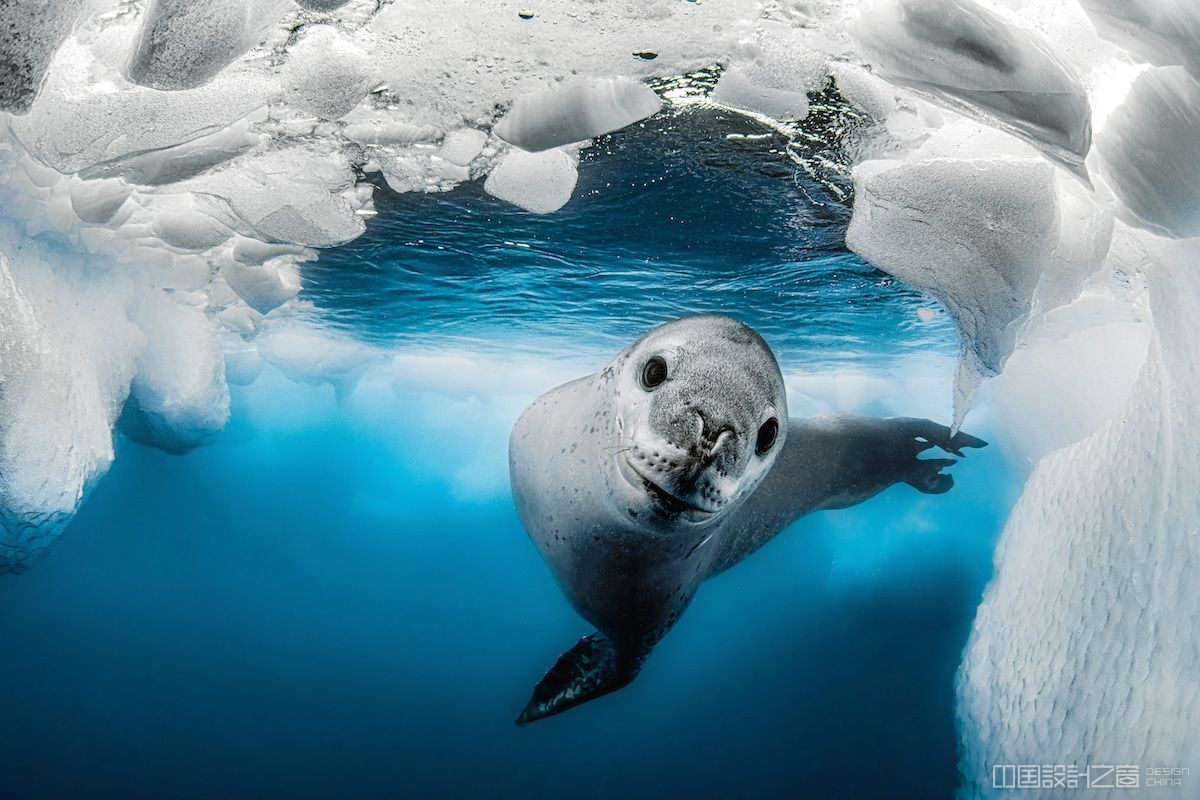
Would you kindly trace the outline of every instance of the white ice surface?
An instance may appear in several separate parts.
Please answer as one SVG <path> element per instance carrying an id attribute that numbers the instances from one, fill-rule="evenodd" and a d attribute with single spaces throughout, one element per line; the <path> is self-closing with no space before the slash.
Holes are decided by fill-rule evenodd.
<path id="1" fill-rule="evenodd" d="M 879 0 L 866 7 L 853 33 L 863 54 L 882 76 L 1021 136 L 1069 168 L 1081 173 L 1091 141 L 1091 114 L 1086 91 L 1067 65 L 1054 54 L 1052 46 L 1032 30 L 1022 29 L 974 0 Z"/>
<path id="2" fill-rule="evenodd" d="M 1129 219 L 1161 235 L 1183 238 L 1200 236 L 1200 82 L 1180 67 L 1161 67 L 1148 70 L 1137 78 L 1126 100 L 1110 116 L 1097 144 L 1106 178 L 1123 204 Z"/>
<path id="3" fill-rule="evenodd" d="M 194 88 L 210 81 L 232 61 L 260 40 L 288 6 L 290 0 L 148 0 L 127 69 L 129 78 L 137 83 L 158 89 L 173 90 Z"/>
<path id="4" fill-rule="evenodd" d="M 1001 371 L 1035 305 L 1040 283 L 1054 283 L 1041 293 L 1050 307 L 1073 298 L 1085 277 L 1096 269 L 1107 248 L 1108 229 L 1098 222 L 1093 233 L 1076 219 L 1060 222 L 1060 193 L 1073 197 L 1073 186 L 1063 184 L 1047 161 L 1014 158 L 971 159 L 938 157 L 904 162 L 867 161 L 855 168 L 856 204 L 847 235 L 847 246 L 872 263 L 938 298 L 958 322 L 962 355 L 955 383 L 955 422 L 961 422 L 981 381 Z"/>
<path id="5" fill-rule="evenodd" d="M 1101 35 L 1121 45 L 1140 60 L 1159 66 L 1181 65 L 1187 67 L 1194 77 L 1200 80 L 1200 5 L 1190 0 L 1079 0 L 1082 6 Z"/>
<path id="6" fill-rule="evenodd" d="M 502 139 L 526 151 L 541 151 L 585 140 L 623 127 L 655 114 L 662 105 L 656 94 L 643 83 L 627 78 L 578 80 L 520 97 L 508 113 L 497 122 L 494 133 Z"/>
<path id="7" fill-rule="evenodd" d="M 43 83 L 47 69 L 57 47 L 72 30 L 84 5 L 84 0 L 8 0 L 2 10 L 4 16 L 0 24 L 0 111 L 26 113 Z"/>
<path id="8" fill-rule="evenodd" d="M 299 41 L 291 46 L 288 59 L 282 72 L 285 85 L 284 100 L 292 108 L 322 119 L 336 119 L 350 112 L 379 81 L 379 74 L 370 57 L 348 37 L 330 25 L 315 25 L 306 29 Z"/>
<path id="9" fill-rule="evenodd" d="M 565 205 L 570 198 L 577 181 L 577 155 L 560 148 L 533 153 L 518 149 L 512 149 L 489 175 L 484 185 L 485 192 L 532 212 L 542 214 L 553 212 Z"/>

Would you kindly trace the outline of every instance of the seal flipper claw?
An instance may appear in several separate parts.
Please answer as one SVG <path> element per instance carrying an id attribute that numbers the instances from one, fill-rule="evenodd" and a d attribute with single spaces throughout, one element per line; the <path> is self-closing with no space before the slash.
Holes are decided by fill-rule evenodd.
<path id="1" fill-rule="evenodd" d="M 977 448 L 982 448 L 988 446 L 987 442 L 960 430 L 954 434 L 949 443 L 955 448 L 960 449 L 964 447 Z"/>
<path id="2" fill-rule="evenodd" d="M 604 634 L 594 633 L 581 639 L 570 649 L 563 653 L 534 689 L 532 696 L 516 721 L 519 726 L 560 713 L 583 703 L 619 689 L 631 682 L 638 672 L 637 665 L 621 657 L 616 646 Z"/>
<path id="3" fill-rule="evenodd" d="M 932 445 L 959 457 L 966 457 L 961 448 L 981 448 L 987 446 L 987 442 L 974 436 L 961 431 L 954 432 L 949 428 L 929 420 L 909 418 L 903 421 L 909 423 L 909 428 L 914 438 L 914 446 L 917 453 L 927 450 Z"/>

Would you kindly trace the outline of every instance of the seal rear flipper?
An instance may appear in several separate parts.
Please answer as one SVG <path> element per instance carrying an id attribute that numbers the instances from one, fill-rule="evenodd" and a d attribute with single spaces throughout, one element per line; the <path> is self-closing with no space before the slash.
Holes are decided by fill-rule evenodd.
<path id="1" fill-rule="evenodd" d="M 560 713 L 581 704 L 619 689 L 631 682 L 638 672 L 637 665 L 620 654 L 617 648 L 604 634 L 594 633 L 583 638 L 561 656 L 536 686 L 530 699 L 516 721 L 519 726 Z"/>

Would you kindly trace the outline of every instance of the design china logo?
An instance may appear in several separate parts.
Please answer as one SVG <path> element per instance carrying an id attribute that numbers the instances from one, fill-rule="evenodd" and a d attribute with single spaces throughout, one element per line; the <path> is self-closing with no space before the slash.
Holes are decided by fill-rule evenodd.
<path id="1" fill-rule="evenodd" d="M 1134 764 L 1090 764 L 1083 766 L 1072 764 L 997 764 L 992 767 L 992 787 L 996 789 L 1125 789 L 1182 787 L 1184 778 L 1190 776 L 1190 769 L 1177 767 L 1144 767 Z"/>

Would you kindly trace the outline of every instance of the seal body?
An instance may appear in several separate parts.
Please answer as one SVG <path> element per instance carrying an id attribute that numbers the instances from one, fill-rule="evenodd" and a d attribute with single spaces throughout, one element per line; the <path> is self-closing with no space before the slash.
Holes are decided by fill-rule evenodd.
<path id="1" fill-rule="evenodd" d="M 916 458 L 918 453 L 936 444 L 953 452 L 983 442 L 925 420 L 834 415 L 806 420 L 788 420 L 783 378 L 768 345 L 752 329 L 728 317 L 712 315 L 679 319 L 651 330 L 600 371 L 551 390 L 532 403 L 517 421 L 510 439 L 510 475 L 515 504 L 524 527 L 555 574 L 570 603 L 597 630 L 564 653 L 539 684 L 518 723 L 549 716 L 623 686 L 635 677 L 648 653 L 677 620 L 705 579 L 732 566 L 807 512 L 854 504 L 901 480 L 929 493 L 949 490 L 953 480 L 940 470 L 954 461 Z"/>

